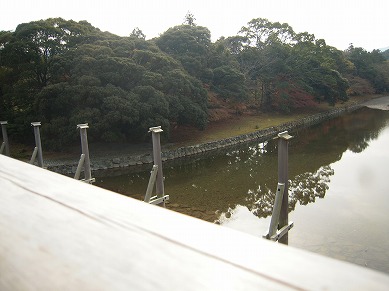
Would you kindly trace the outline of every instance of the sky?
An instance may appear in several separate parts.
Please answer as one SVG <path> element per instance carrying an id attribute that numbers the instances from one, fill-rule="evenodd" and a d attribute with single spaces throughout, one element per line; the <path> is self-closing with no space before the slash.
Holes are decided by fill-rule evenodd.
<path id="1" fill-rule="evenodd" d="M 71 19 L 76 21 L 85 20 L 101 30 L 110 32 L 122 36 L 128 36 L 136 26 L 141 29 L 148 39 L 157 37 L 171 27 L 182 24 L 188 11 L 194 15 L 196 25 L 205 26 L 210 30 L 212 41 L 216 41 L 221 36 L 233 36 L 253 18 L 266 18 L 273 22 L 287 23 L 297 32 L 308 32 L 315 35 L 317 39 L 323 38 L 327 44 L 345 51 L 351 42 L 356 47 L 361 47 L 369 51 L 389 47 L 389 0 L 327 0 L 323 1 L 307 0 L 223 0 L 104 0 L 69 0 L 65 1 L 43 0 L 0 0 L 0 30 L 15 30 L 18 24 L 48 18 L 61 17 L 67 20 Z"/>

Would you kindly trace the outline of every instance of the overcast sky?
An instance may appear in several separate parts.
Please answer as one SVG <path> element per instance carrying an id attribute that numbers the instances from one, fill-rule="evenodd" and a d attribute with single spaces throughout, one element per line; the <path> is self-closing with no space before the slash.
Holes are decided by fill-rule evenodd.
<path id="1" fill-rule="evenodd" d="M 136 0 L 69 0 L 65 1 L 45 0 L 0 0 L 0 30 L 15 30 L 16 26 L 21 23 L 56 17 L 61 17 L 67 20 L 72 19 L 76 21 L 85 20 L 101 30 L 106 31 L 122 36 L 128 36 L 135 27 L 139 27 L 148 39 L 158 36 L 171 27 L 182 24 L 188 10 L 195 16 L 197 25 L 206 26 L 211 32 L 213 42 L 222 36 L 226 37 L 236 35 L 240 28 L 253 18 L 266 18 L 273 22 L 285 22 L 292 26 L 296 33 L 306 31 L 326 40 L 327 44 L 334 46 L 341 50 L 346 49 L 350 43 L 368 50 L 389 47 L 389 0 L 324 0 L 320 1 L 310 0 L 234 0 Z"/>

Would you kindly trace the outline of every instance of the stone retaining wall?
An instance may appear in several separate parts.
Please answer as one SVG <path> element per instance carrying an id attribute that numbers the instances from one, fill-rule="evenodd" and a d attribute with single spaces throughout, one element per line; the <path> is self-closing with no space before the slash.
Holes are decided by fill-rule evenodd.
<path id="1" fill-rule="evenodd" d="M 335 109 L 314 115 L 295 121 L 245 134 L 216 141 L 168 150 L 162 152 L 162 160 L 164 161 L 188 157 L 205 153 L 212 151 L 230 147 L 236 145 L 256 140 L 261 143 L 274 137 L 279 133 L 283 131 L 292 131 L 301 128 L 307 127 L 338 116 L 344 113 L 354 111 L 364 106 L 361 104 L 357 104 Z M 112 158 L 107 158 L 91 159 L 91 167 L 93 171 L 124 168 L 148 164 L 152 164 L 152 152 L 149 154 L 131 156 L 129 155 L 125 156 Z M 77 162 L 72 163 L 47 165 L 47 169 L 63 174 L 74 174 L 77 167 Z"/>

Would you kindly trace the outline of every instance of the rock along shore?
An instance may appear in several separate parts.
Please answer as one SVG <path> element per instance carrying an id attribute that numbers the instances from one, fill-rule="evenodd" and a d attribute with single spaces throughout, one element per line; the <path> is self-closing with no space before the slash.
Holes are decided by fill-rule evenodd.
<path id="1" fill-rule="evenodd" d="M 302 128 L 307 127 L 338 116 L 346 112 L 350 112 L 358 109 L 364 106 L 363 101 L 362 103 L 334 109 L 307 117 L 291 122 L 285 123 L 280 125 L 259 130 L 250 133 L 228 138 L 189 146 L 166 150 L 162 150 L 162 160 L 164 161 L 199 155 L 213 151 L 256 140 L 261 143 L 274 137 L 279 133 L 283 131 L 291 131 Z M 134 155 L 124 155 L 117 157 L 103 157 L 95 158 L 91 157 L 91 171 L 117 169 L 145 165 L 153 163 L 152 150 L 150 153 Z M 78 160 L 70 161 L 56 161 L 52 160 L 45 163 L 48 170 L 67 175 L 74 174 L 77 168 Z"/>

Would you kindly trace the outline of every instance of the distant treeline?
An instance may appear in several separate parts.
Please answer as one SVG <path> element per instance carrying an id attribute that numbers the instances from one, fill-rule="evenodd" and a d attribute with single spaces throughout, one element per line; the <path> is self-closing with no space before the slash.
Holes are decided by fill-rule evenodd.
<path id="1" fill-rule="evenodd" d="M 231 103 L 254 103 L 263 110 L 273 110 L 289 112 L 304 107 L 315 106 L 316 102 L 327 102 L 331 104 L 346 100 L 353 95 L 388 92 L 389 88 L 389 65 L 385 58 L 389 52 L 382 53 L 377 50 L 368 52 L 362 48 L 350 46 L 346 51 L 341 51 L 308 33 L 295 33 L 288 24 L 275 23 L 261 18 L 251 20 L 236 36 L 224 37 L 211 43 L 211 32 L 205 27 L 196 25 L 193 15 L 188 14 L 183 24 L 169 29 L 157 38 L 147 40 L 141 30 L 136 27 L 127 38 L 101 31 L 85 21 L 68 21 L 60 18 L 43 20 L 20 24 L 14 31 L 0 31 L 0 119 L 9 121 L 9 132 L 14 139 L 25 140 L 30 135 L 29 121 L 41 121 L 46 146 L 59 149 L 78 140 L 76 123 L 90 123 L 89 139 L 93 141 L 121 142 L 126 141 L 136 142 L 146 139 L 148 127 L 162 125 L 167 135 L 171 126 L 188 125 L 202 129 L 206 127 L 208 120 L 208 97 L 211 93 Z"/>

